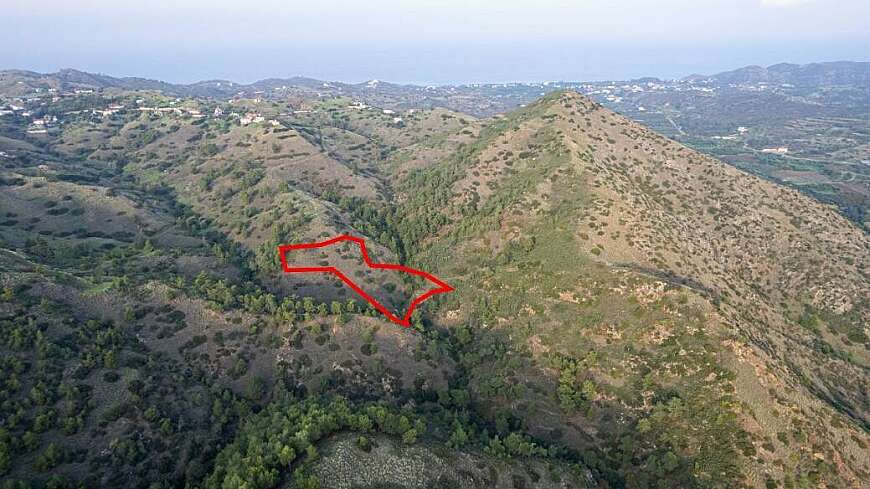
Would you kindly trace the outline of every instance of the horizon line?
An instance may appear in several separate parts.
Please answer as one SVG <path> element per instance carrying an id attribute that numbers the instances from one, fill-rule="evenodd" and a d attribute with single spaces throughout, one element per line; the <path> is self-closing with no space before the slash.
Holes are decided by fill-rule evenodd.
<path id="1" fill-rule="evenodd" d="M 270 80 L 281 80 L 304 79 L 319 82 L 332 83 L 348 85 L 360 85 L 375 82 L 401 86 L 425 87 L 450 87 L 480 85 L 499 85 L 522 84 L 520 85 L 571 83 L 596 83 L 612 81 L 630 81 L 650 78 L 665 81 L 679 81 L 694 76 L 702 76 L 710 78 L 720 74 L 747 68 L 758 67 L 767 69 L 771 67 L 784 64 L 804 67 L 809 65 L 846 63 L 855 64 L 870 64 L 870 60 L 866 61 L 861 61 L 841 59 L 826 61 L 818 61 L 806 63 L 794 63 L 786 61 L 766 65 L 762 64 L 749 64 L 711 74 L 706 74 L 694 72 L 678 77 L 664 77 L 652 75 L 629 78 L 616 78 L 562 79 L 532 80 L 490 81 L 471 81 L 444 83 L 434 83 L 393 81 L 377 78 L 372 78 L 360 81 L 354 81 L 318 78 L 301 74 L 297 74 L 286 76 L 270 76 L 247 82 L 240 82 L 235 80 L 222 78 L 208 78 L 190 82 L 169 81 L 168 79 L 154 78 L 144 75 L 116 75 L 99 71 L 90 71 L 83 69 L 68 67 L 59 68 L 54 71 L 42 71 L 24 68 L 0 68 L 0 73 L 13 72 L 23 72 L 46 76 L 57 75 L 65 71 L 72 71 L 90 75 L 101 76 L 122 80 L 142 80 L 163 83 L 176 86 L 187 87 L 210 83 L 230 83 L 242 87 L 246 87 Z"/>

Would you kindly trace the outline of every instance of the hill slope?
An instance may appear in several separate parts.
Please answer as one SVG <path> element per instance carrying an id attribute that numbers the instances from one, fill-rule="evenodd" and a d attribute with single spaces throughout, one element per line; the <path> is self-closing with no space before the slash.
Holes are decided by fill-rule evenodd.
<path id="1" fill-rule="evenodd" d="M 761 82 L 779 84 L 790 84 L 798 86 L 829 86 L 852 85 L 866 86 L 870 78 L 870 62 L 836 62 L 814 63 L 803 65 L 784 63 L 772 65 L 766 68 L 758 66 L 749 66 L 735 70 L 715 74 L 709 77 L 723 83 L 757 83 Z"/>
<path id="2" fill-rule="evenodd" d="M 868 237 L 833 210 L 793 191 L 769 183 L 676 144 L 572 92 L 556 93 L 489 126 L 493 132 L 457 159 L 437 164 L 405 179 L 404 221 L 441 224 L 426 230 L 410 228 L 402 235 L 422 248 L 416 258 L 457 283 L 459 292 L 440 312 L 441 323 L 472 330 L 476 341 L 469 349 L 469 382 L 494 411 L 504 408 L 525 419 L 543 437 L 548 430 L 582 445 L 608 445 L 614 469 L 626 455 L 655 477 L 666 446 L 681 458 L 680 465 L 702 484 L 763 484 L 767 479 L 792 482 L 820 472 L 830 483 L 858 487 L 867 474 L 868 380 Z M 631 452 L 613 443 L 625 436 L 639 437 Z M 492 355 L 480 353 L 480 345 L 492 342 Z M 715 411 L 720 424 L 703 420 Z M 442 210 L 420 216 L 424 208 Z"/>

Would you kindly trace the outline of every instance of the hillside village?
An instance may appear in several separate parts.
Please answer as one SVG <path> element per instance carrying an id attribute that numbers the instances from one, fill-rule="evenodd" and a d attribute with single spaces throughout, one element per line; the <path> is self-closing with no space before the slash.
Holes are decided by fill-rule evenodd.
<path id="1" fill-rule="evenodd" d="M 257 106 L 269 107 L 262 97 L 246 98 L 244 92 L 240 92 L 237 97 L 227 100 L 191 101 L 176 97 L 169 97 L 157 92 L 151 94 L 146 98 L 140 94 L 124 96 L 113 91 L 41 89 L 37 88 L 31 93 L 23 96 L 9 97 L 0 96 L 0 117 L 6 117 L 9 121 L 26 124 L 26 133 L 35 137 L 59 133 L 62 125 L 77 122 L 99 122 L 127 116 L 137 113 L 152 114 L 159 117 L 170 116 L 185 120 L 209 119 L 226 121 L 244 126 L 251 124 L 267 124 L 273 127 L 284 127 L 274 116 L 295 116 L 318 113 L 303 102 L 296 105 L 291 103 L 283 115 L 267 108 L 268 118 L 258 111 L 246 110 Z M 347 108 L 362 111 L 374 111 L 390 116 L 392 124 L 401 125 L 403 119 L 395 110 L 372 107 L 360 101 L 349 100 Z M 414 113 L 414 108 L 404 111 L 409 115 Z"/>

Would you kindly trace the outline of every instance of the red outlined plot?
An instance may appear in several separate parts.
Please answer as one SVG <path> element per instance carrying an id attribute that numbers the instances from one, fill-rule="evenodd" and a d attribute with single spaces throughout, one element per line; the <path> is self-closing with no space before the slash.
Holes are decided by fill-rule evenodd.
<path id="1" fill-rule="evenodd" d="M 342 235 L 320 242 L 284 245 L 278 246 L 279 256 L 284 272 L 289 273 L 324 272 L 334 274 L 375 308 L 386 316 L 389 320 L 404 327 L 410 327 L 410 317 L 417 305 L 437 294 L 446 293 L 454 290 L 451 286 L 431 274 L 398 264 L 376 263 L 371 260 L 368 254 L 364 239 L 348 235 Z M 342 272 L 335 267 L 329 266 L 305 267 L 289 267 L 287 256 L 288 251 L 320 248 L 332 245 L 344 241 L 352 241 L 359 246 L 364 261 L 368 267 L 375 269 L 395 270 L 421 277 L 438 286 L 414 298 L 411 302 L 403 318 L 397 316 L 366 292 Z"/>

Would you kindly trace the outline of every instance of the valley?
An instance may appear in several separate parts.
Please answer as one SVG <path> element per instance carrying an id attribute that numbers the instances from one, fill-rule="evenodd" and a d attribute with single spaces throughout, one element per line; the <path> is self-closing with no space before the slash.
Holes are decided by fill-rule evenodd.
<path id="1" fill-rule="evenodd" d="M 848 196 L 866 209 L 863 117 L 835 112 L 841 98 L 826 102 L 824 120 L 788 88 L 770 88 L 771 96 L 799 100 L 795 115 L 750 124 L 716 111 L 744 97 L 756 80 L 694 80 L 628 90 L 605 84 L 402 88 L 381 82 L 349 86 L 304 79 L 260 82 L 242 87 L 218 81 L 184 86 L 71 72 L 50 76 L 2 72 L 0 128 L 0 420 L 1 487 L 313 487 L 865 487 L 870 475 L 870 377 L 870 246 L 862 210 L 850 213 L 841 205 Z M 407 329 L 391 322 L 331 275 L 285 274 L 277 252 L 278 245 L 320 241 L 343 234 L 363 237 L 375 262 L 398 263 L 433 273 L 456 289 L 421 303 Z M 348 247 L 306 258 L 317 264 L 336 264 L 395 308 L 406 303 L 420 285 L 411 279 L 375 273 Z M 838 209 L 809 196 L 835 186 Z M 757 152 L 786 141 L 790 150 L 784 155 Z M 830 137 L 806 140 L 809 132 L 827 132 Z"/>

